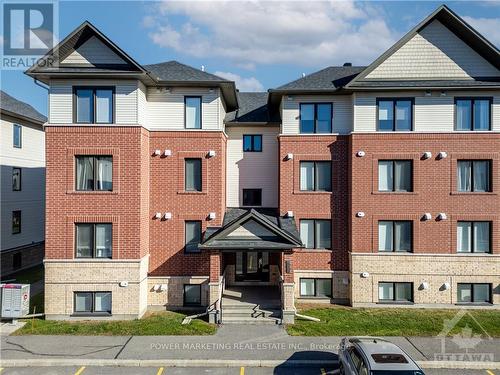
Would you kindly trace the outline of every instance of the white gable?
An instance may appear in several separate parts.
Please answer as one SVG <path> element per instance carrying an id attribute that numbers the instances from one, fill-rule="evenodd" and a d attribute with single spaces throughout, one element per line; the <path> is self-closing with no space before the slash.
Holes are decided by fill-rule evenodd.
<path id="1" fill-rule="evenodd" d="M 93 36 L 84 43 L 63 60 L 61 62 L 62 65 L 68 65 L 72 64 L 93 66 L 97 64 L 126 64 L 126 62 L 115 53 L 107 46 L 96 37 Z"/>
<path id="2" fill-rule="evenodd" d="M 500 76 L 500 71 L 477 53 L 439 21 L 434 20 L 365 77 L 369 79 L 471 79 L 471 77 L 485 77 Z"/>
<path id="3" fill-rule="evenodd" d="M 225 237 L 230 238 L 249 238 L 253 239 L 265 237 L 276 237 L 276 234 L 270 231 L 266 228 L 260 224 L 253 220 L 248 220 L 231 232 Z"/>

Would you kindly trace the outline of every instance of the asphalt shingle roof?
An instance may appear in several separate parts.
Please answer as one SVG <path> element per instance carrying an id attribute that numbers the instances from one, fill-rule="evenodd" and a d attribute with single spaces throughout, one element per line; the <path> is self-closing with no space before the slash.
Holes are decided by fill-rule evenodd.
<path id="1" fill-rule="evenodd" d="M 345 85 L 353 79 L 358 74 L 365 69 L 365 67 L 351 66 L 331 66 L 315 72 L 276 88 L 276 90 L 335 90 Z"/>
<path id="2" fill-rule="evenodd" d="M 216 82 L 229 81 L 223 78 L 217 76 L 178 62 L 176 61 L 170 61 L 161 63 L 147 65 L 143 65 L 144 69 L 151 72 L 156 77 L 163 81 L 212 81 Z"/>
<path id="3" fill-rule="evenodd" d="M 226 122 L 239 123 L 263 123 L 273 121 L 279 121 L 279 119 L 270 118 L 268 107 L 268 92 L 238 92 L 237 95 L 239 104 L 239 108 L 237 110 L 227 113 L 225 119 Z"/>
<path id="4" fill-rule="evenodd" d="M 11 112 L 11 113 L 31 119 L 37 122 L 46 123 L 47 119 L 44 115 L 40 113 L 30 105 L 15 98 L 0 90 L 0 109 L 3 111 Z"/>

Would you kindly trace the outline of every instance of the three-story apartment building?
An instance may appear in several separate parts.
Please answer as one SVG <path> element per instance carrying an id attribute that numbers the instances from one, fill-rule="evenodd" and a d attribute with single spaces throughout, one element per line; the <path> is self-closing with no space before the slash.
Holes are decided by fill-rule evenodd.
<path id="1" fill-rule="evenodd" d="M 151 65 L 140 65 L 88 22 L 83 23 L 27 74 L 49 85 L 49 118 L 46 127 L 47 157 L 46 310 L 47 318 L 133 318 L 142 316 L 148 308 L 208 307 L 212 321 L 220 321 L 224 294 L 233 291 L 248 302 L 256 296 L 243 290 L 277 291 L 282 321 L 292 321 L 297 301 L 333 302 L 362 306 L 378 305 L 498 307 L 500 274 L 500 170 L 500 51 L 444 5 L 440 7 L 367 67 L 332 66 L 264 93 L 238 93 L 233 82 L 173 61 Z"/>

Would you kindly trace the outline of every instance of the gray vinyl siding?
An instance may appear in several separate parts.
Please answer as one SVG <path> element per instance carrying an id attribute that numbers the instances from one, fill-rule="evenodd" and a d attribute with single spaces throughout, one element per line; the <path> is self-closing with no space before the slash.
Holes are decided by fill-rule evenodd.
<path id="1" fill-rule="evenodd" d="M 262 207 L 278 207 L 279 172 L 278 161 L 278 138 L 279 128 L 276 126 L 272 127 L 268 126 L 263 127 L 255 126 L 244 127 L 232 127 L 226 127 L 226 132 L 228 136 L 226 161 L 227 165 L 226 190 L 226 201 L 228 207 L 238 207 L 242 206 L 242 189 L 247 188 L 262 188 Z M 262 152 L 243 152 L 243 134 L 262 134 Z"/>
<path id="2" fill-rule="evenodd" d="M 222 130 L 222 123 L 221 119 L 219 89 L 197 88 L 172 88 L 168 91 L 164 89 L 159 91 L 156 87 L 148 87 L 147 91 L 148 109 L 148 114 L 147 127 L 151 130 L 185 130 L 184 117 L 184 100 L 185 96 L 202 96 L 202 130 Z"/>
<path id="3" fill-rule="evenodd" d="M 414 131 L 419 132 L 454 132 L 455 97 L 472 97 L 476 96 L 485 97 L 493 97 L 493 102 L 491 110 L 492 126 L 492 131 L 500 131 L 500 96 L 498 92 L 456 91 L 447 91 L 445 96 L 441 96 L 440 91 L 433 91 L 431 96 L 425 96 L 425 91 L 415 91 L 403 93 L 356 93 L 354 96 L 354 132 L 374 132 L 377 128 L 377 108 L 376 99 L 382 97 L 410 97 L 415 98 L 414 107 Z"/>
<path id="4" fill-rule="evenodd" d="M 86 65 L 93 66 L 97 64 L 126 64 L 126 62 L 94 36 L 93 36 L 74 51 L 61 62 L 61 65 Z"/>
<path id="5" fill-rule="evenodd" d="M 138 123 L 138 81 L 134 80 L 53 80 L 50 82 L 49 97 L 49 123 L 54 124 L 73 124 L 73 100 L 72 96 L 73 92 L 73 86 L 115 86 L 115 124 L 134 125 Z"/>
<path id="6" fill-rule="evenodd" d="M 0 206 L 1 218 L 0 249 L 4 250 L 26 245 L 44 240 L 45 228 L 45 135 L 42 126 L 31 124 L 25 121 L 2 115 L 1 123 L 0 144 Z M 13 123 L 22 125 L 22 148 L 13 148 Z M 21 167 L 21 191 L 12 191 L 12 167 Z M 21 210 L 21 233 L 12 235 L 12 212 L 16 210 Z"/>
<path id="7" fill-rule="evenodd" d="M 282 124 L 281 133 L 286 135 L 299 134 L 300 132 L 300 128 L 299 109 L 300 103 L 314 103 L 325 102 L 333 104 L 333 110 L 332 133 L 347 134 L 352 130 L 353 115 L 352 106 L 352 97 L 349 95 L 327 96 L 315 95 L 317 96 L 283 96 L 282 101 Z"/>
<path id="8" fill-rule="evenodd" d="M 367 75 L 366 79 L 425 79 L 468 79 L 476 77 L 500 76 L 500 72 L 436 19 L 390 56 L 374 70 Z"/>

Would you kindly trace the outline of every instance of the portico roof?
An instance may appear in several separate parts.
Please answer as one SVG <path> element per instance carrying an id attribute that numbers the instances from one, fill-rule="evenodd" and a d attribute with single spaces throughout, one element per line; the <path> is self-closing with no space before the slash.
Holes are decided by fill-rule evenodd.
<path id="1" fill-rule="evenodd" d="M 247 209 L 231 208 L 226 211 L 222 227 L 217 227 L 207 228 L 203 241 L 200 245 L 200 249 L 235 250 L 285 250 L 303 246 L 293 218 L 289 218 L 281 217 L 276 210 L 262 209 Z"/>

